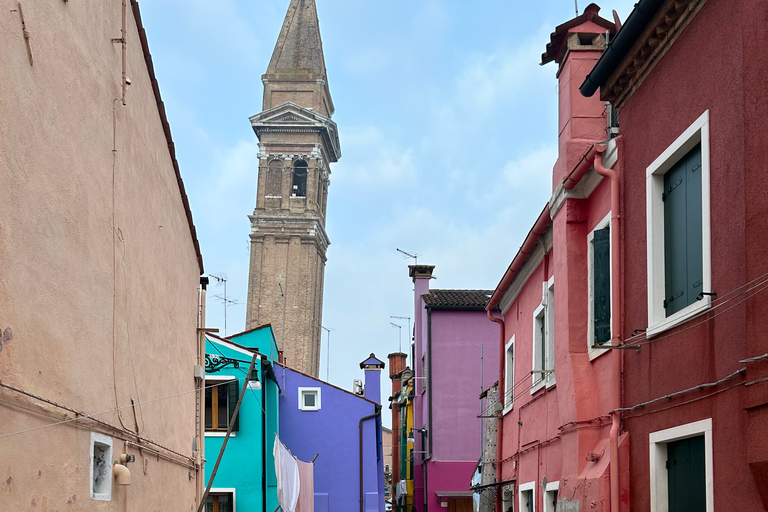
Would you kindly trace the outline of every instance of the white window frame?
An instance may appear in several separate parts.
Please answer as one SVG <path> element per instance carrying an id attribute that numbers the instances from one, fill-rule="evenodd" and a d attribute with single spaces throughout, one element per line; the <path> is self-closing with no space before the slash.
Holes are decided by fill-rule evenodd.
<path id="1" fill-rule="evenodd" d="M 545 386 L 549 388 L 556 384 L 555 378 L 554 319 L 554 275 L 549 280 L 542 283 L 542 303 L 534 310 L 533 317 L 532 372 L 532 386 L 529 394 L 533 394 Z M 541 347 L 540 338 L 541 329 L 539 323 L 544 321 L 544 333 L 545 339 L 544 348 L 545 352 L 542 359 L 543 364 L 542 368 L 537 368 L 538 347 Z M 540 373 L 547 370 L 552 370 L 548 373 Z"/>
<path id="2" fill-rule="evenodd" d="M 111 496 L 113 476 L 113 468 L 112 470 L 114 456 L 113 443 L 112 437 L 95 432 L 91 432 L 90 452 L 89 463 L 90 470 L 89 474 L 90 478 L 90 496 L 92 500 L 107 501 L 111 501 Z M 107 482 L 106 483 L 106 492 L 101 493 L 95 492 L 93 484 L 94 480 L 93 462 L 94 458 L 94 449 L 96 443 L 107 445 L 106 458 L 109 465 Z"/>
<path id="3" fill-rule="evenodd" d="M 610 352 L 610 348 L 593 348 L 594 332 L 594 279 L 595 275 L 594 264 L 594 235 L 595 231 L 611 226 L 611 218 L 612 212 L 609 212 L 594 228 L 588 235 L 588 319 L 587 342 L 589 357 L 591 361 L 603 354 Z M 609 240 L 609 266 L 610 300 L 612 305 L 613 298 L 612 294 L 613 290 L 612 275 L 612 255 L 613 247 Z M 611 336 L 613 336 L 613 323 L 611 320 Z"/>
<path id="4" fill-rule="evenodd" d="M 646 170 L 647 255 L 648 305 L 648 324 L 646 335 L 651 337 L 676 326 L 711 307 L 711 297 L 706 295 L 703 299 L 696 301 L 677 312 L 667 317 L 663 305 L 665 296 L 664 207 L 662 196 L 664 188 L 664 174 L 668 171 L 697 144 L 701 143 L 702 165 L 702 236 L 703 291 L 712 292 L 711 265 L 710 181 L 709 109 L 707 110 L 674 141 Z"/>
<path id="5" fill-rule="evenodd" d="M 668 459 L 667 450 L 667 443 L 697 436 L 704 435 L 705 449 L 705 476 L 706 512 L 714 512 L 714 499 L 712 418 L 703 420 L 655 432 L 649 433 L 650 477 L 650 497 L 651 505 L 650 512 L 668 512 L 668 472 L 666 468 L 666 463 Z"/>
<path id="6" fill-rule="evenodd" d="M 321 409 L 321 387 L 298 387 L 298 405 L 300 410 L 305 411 L 317 411 Z M 304 405 L 304 393 L 316 393 L 315 406 L 311 407 Z"/>
<path id="7" fill-rule="evenodd" d="M 532 373 L 532 386 L 529 394 L 533 394 L 544 387 L 545 383 L 545 374 L 541 372 L 546 368 L 546 352 L 542 357 L 538 352 L 541 342 L 541 331 L 540 322 L 544 322 L 545 336 L 546 338 L 546 308 L 544 304 L 540 304 L 534 311 L 533 316 Z M 541 369 L 536 365 L 540 361 L 543 363 Z M 543 284 L 546 286 L 546 282 Z"/>
<path id="8" fill-rule="evenodd" d="M 555 308 L 554 285 L 554 275 L 547 282 L 543 297 L 546 297 L 546 320 L 545 333 L 547 338 L 545 360 L 546 370 L 552 370 L 545 375 L 546 388 L 549 388 L 555 385 L 556 381 L 555 376 Z"/>
<path id="9" fill-rule="evenodd" d="M 232 512 L 236 512 L 236 488 L 211 488 L 209 492 L 211 494 L 227 494 L 225 493 L 231 494 L 232 498 Z"/>
<path id="10" fill-rule="evenodd" d="M 550 493 L 559 491 L 559 481 L 554 482 L 547 482 L 544 491 L 543 500 L 544 508 L 544 512 L 556 512 L 556 507 L 550 504 Z"/>
<path id="11" fill-rule="evenodd" d="M 532 503 L 531 512 L 535 512 L 536 508 L 536 481 L 532 481 L 520 485 L 518 488 L 518 502 L 519 510 L 523 512 L 527 512 L 527 508 L 523 508 L 523 491 L 532 491 L 530 492 Z"/>
<path id="12" fill-rule="evenodd" d="M 504 407 L 502 415 L 505 415 L 513 409 L 514 395 L 514 364 L 515 360 L 514 349 L 515 336 L 513 335 L 505 346 L 505 386 L 502 403 Z M 512 365 L 509 364 L 509 358 L 510 352 L 512 357 Z"/>

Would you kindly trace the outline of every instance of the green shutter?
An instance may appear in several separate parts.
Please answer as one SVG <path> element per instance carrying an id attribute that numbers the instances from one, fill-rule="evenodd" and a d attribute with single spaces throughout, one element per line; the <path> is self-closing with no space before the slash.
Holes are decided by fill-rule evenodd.
<path id="1" fill-rule="evenodd" d="M 669 512 L 706 512 L 706 490 L 704 436 L 698 436 L 691 438 L 667 443 L 668 499 Z"/>
<path id="2" fill-rule="evenodd" d="M 238 401 L 239 393 L 239 381 L 235 380 L 228 383 L 228 398 L 229 420 L 231 421 Z M 239 431 L 239 413 L 238 417 L 235 421 L 233 426 L 232 431 Z"/>
<path id="3" fill-rule="evenodd" d="M 686 261 L 687 243 L 686 171 L 685 157 L 664 175 L 664 191 L 663 195 L 664 205 L 665 297 L 664 305 L 667 317 L 682 309 L 689 304 L 687 294 L 687 265 Z"/>
<path id="4" fill-rule="evenodd" d="M 593 290 L 594 344 L 603 344 L 611 339 L 611 330 L 610 321 L 611 317 L 610 290 L 610 226 L 594 231 L 593 250 Z"/>
<path id="5" fill-rule="evenodd" d="M 686 156 L 687 204 L 687 224 L 686 228 L 687 236 L 687 286 L 688 304 L 693 303 L 703 290 L 702 228 L 702 168 L 701 147 L 697 146 Z"/>

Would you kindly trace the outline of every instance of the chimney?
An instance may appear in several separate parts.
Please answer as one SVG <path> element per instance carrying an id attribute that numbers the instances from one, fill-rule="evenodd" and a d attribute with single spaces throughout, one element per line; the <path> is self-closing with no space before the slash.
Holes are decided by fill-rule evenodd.
<path id="1" fill-rule="evenodd" d="M 558 65 L 557 75 L 558 81 L 558 134 L 558 159 L 553 170 L 553 192 L 592 144 L 607 140 L 607 125 L 605 113 L 605 104 L 599 100 L 599 94 L 587 99 L 579 93 L 579 87 L 602 54 L 606 44 L 606 33 L 610 39 L 616 31 L 615 24 L 599 16 L 600 7 L 593 3 L 587 6 L 582 14 L 556 27 L 550 36 L 550 41 L 542 55 L 541 65 L 555 61 Z"/>
<path id="2" fill-rule="evenodd" d="M 378 404 L 381 404 L 381 395 L 380 370 L 384 368 L 385 365 L 383 361 L 378 360 L 372 352 L 369 357 L 364 361 L 360 363 L 360 368 L 365 370 L 365 398 L 366 398 Z"/>
<path id="3" fill-rule="evenodd" d="M 389 365 L 389 375 L 390 379 L 397 380 L 399 383 L 399 377 L 401 372 L 406 368 L 406 364 L 407 354 L 399 352 L 397 353 L 393 353 L 388 355 Z"/>

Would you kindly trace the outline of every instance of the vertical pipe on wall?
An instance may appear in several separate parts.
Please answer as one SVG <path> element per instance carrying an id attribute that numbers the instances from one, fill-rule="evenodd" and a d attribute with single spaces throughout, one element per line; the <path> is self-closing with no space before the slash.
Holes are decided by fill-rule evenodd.
<path id="1" fill-rule="evenodd" d="M 609 179 L 611 187 L 611 260 L 611 275 L 612 297 L 611 301 L 612 345 L 617 347 L 621 341 L 620 325 L 621 303 L 620 260 L 621 255 L 620 238 L 620 213 L 619 209 L 620 193 L 619 177 L 617 172 L 604 166 L 602 162 L 602 154 L 598 153 L 594 159 L 594 165 L 597 173 Z M 620 502 L 619 464 L 618 441 L 620 430 L 620 413 L 616 410 L 621 407 L 621 368 L 623 352 L 615 348 L 612 352 L 612 426 L 610 432 L 610 484 L 611 512 L 619 512 Z"/>
<path id="2" fill-rule="evenodd" d="M 360 512 L 364 512 L 364 469 L 363 446 L 363 423 L 368 420 L 374 418 L 379 417 L 381 413 L 381 405 L 375 404 L 375 413 L 362 417 L 359 421 L 359 492 L 360 498 L 359 500 Z"/>

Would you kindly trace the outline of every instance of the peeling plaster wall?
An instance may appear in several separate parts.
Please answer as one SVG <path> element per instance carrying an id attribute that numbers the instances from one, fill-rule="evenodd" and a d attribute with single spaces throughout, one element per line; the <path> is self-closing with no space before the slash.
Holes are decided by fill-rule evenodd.
<path id="1" fill-rule="evenodd" d="M 31 66 L 16 2 L 3 1 L 0 22 L 0 172 L 0 329 L 10 335 L 0 352 L 0 381 L 90 414 L 118 428 L 139 429 L 141 435 L 190 457 L 195 430 L 195 397 L 192 367 L 196 362 L 196 324 L 199 265 L 130 5 L 127 10 L 127 76 L 131 78 L 126 107 L 120 103 L 121 50 L 111 39 L 120 37 L 122 4 L 118 1 L 82 0 L 75 2 L 22 2 L 33 62 Z M 83 422 L 70 422 L 3 438 L 7 434 L 71 418 L 72 414 L 9 390 L 0 388 L 0 510 L 93 510 L 89 487 L 89 450 L 92 429 L 113 436 L 115 455 L 126 450 L 120 435 L 103 428 L 95 429 Z M 136 457 L 130 487 L 113 485 L 111 502 L 98 502 L 98 510 L 190 510 L 195 502 L 195 470 L 128 448 Z M 137 406 L 134 414 L 130 405 L 172 395 L 178 396 Z M 119 418 L 113 411 L 116 401 L 123 408 Z M 116 333 L 113 345 L 113 313 Z"/>

